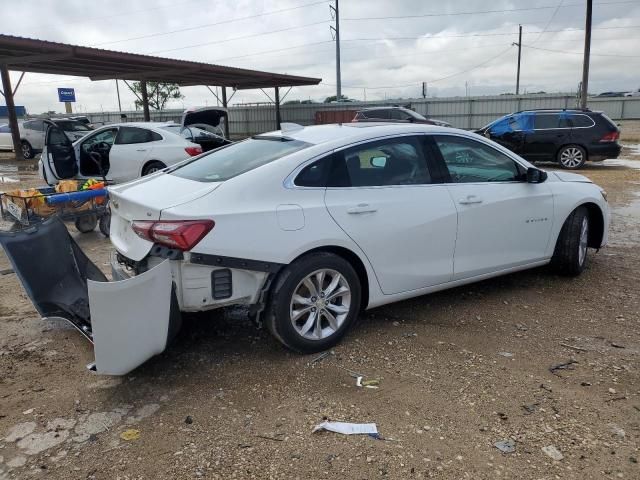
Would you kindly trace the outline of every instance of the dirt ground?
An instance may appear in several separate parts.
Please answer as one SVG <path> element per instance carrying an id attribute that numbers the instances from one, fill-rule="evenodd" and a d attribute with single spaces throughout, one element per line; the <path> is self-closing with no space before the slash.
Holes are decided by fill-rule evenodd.
<path id="1" fill-rule="evenodd" d="M 84 369 L 93 359 L 92 348 L 77 332 L 63 323 L 40 321 L 14 274 L 1 272 L 10 265 L 0 253 L 0 479 L 56 478 L 65 479 L 275 478 L 299 479 L 334 478 L 567 479 L 640 478 L 640 287 L 640 194 L 640 125 L 623 125 L 623 141 L 627 146 L 620 160 L 588 165 L 582 172 L 607 190 L 613 214 L 609 246 L 597 253 L 591 250 L 588 269 L 577 279 L 560 278 L 540 268 L 367 311 L 345 340 L 323 359 L 289 353 L 263 331 L 257 331 L 239 311 L 229 311 L 191 318 L 168 350 L 124 378 L 99 377 Z M 322 420 L 376 423 L 382 439 L 311 431 Z M 0 174 L 21 182 L 0 184 L 0 190 L 40 184 L 30 162 L 21 163 L 19 172 L 6 157 L 0 160 Z M 85 252 L 105 270 L 110 243 L 96 233 L 76 236 Z M 381 381 L 378 389 L 356 388 L 353 372 Z M 494 444 L 509 439 L 516 451 L 503 454 Z"/>

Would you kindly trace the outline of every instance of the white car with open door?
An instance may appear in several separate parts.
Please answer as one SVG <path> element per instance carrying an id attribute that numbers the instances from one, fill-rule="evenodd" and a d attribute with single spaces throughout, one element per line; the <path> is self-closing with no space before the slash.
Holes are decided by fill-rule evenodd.
<path id="1" fill-rule="evenodd" d="M 561 274 L 578 275 L 586 267 L 588 247 L 598 249 L 607 242 L 609 213 L 605 192 L 582 175 L 563 172 L 544 172 L 496 143 L 472 133 L 444 127 L 410 124 L 353 123 L 305 127 L 283 124 L 283 130 L 260 135 L 218 149 L 153 176 L 110 188 L 113 283 L 78 270 L 76 284 L 89 284 L 75 296 L 66 291 L 64 299 L 49 298 L 38 310 L 43 314 L 73 318 L 92 331 L 98 373 L 124 374 L 164 349 L 181 323 L 179 312 L 205 311 L 231 305 L 247 305 L 251 316 L 290 349 L 305 353 L 328 349 L 341 339 L 362 310 L 496 276 L 551 263 Z M 8 253 L 28 290 L 30 280 L 16 260 L 33 261 L 24 246 L 32 242 L 55 242 L 52 232 L 30 232 L 22 238 L 11 237 L 24 254 Z M 57 256 L 55 264 L 88 266 L 86 258 L 66 260 Z M 64 228 L 59 228 L 65 243 L 73 242 Z M 76 307 L 88 301 L 90 314 Z M 59 313 L 65 302 L 75 307 Z M 34 282 L 50 281 L 34 274 Z M 80 256 L 67 246 L 67 255 Z"/>
<path id="2" fill-rule="evenodd" d="M 163 123 L 125 123 L 108 125 L 97 129 L 72 144 L 61 129 L 51 123 L 47 129 L 45 145 L 39 164 L 39 170 L 42 177 L 48 184 L 52 185 L 63 179 L 85 179 L 105 176 L 107 180 L 116 183 L 126 182 L 171 166 L 190 157 L 202 153 L 201 147 L 180 136 L 162 129 Z"/>

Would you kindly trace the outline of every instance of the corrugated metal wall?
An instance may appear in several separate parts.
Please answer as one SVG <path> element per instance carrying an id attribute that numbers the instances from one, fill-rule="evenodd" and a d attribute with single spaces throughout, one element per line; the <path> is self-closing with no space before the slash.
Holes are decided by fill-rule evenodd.
<path id="1" fill-rule="evenodd" d="M 446 121 L 459 128 L 470 129 L 478 128 L 503 115 L 525 109 L 556 108 L 573 108 L 577 102 L 575 96 L 558 94 L 550 95 L 534 95 L 438 98 L 418 99 L 398 101 L 336 104 L 294 104 L 281 106 L 281 117 L 283 122 L 291 122 L 303 125 L 313 125 L 316 111 L 341 110 L 357 110 L 361 108 L 385 105 L 399 105 L 407 106 L 426 116 Z M 275 109 L 273 105 L 242 105 L 229 108 L 231 138 L 242 138 L 275 129 Z M 589 100 L 589 107 L 594 110 L 603 110 L 613 120 L 640 119 L 640 97 L 621 97 L 619 98 L 593 98 Z M 120 121 L 120 112 L 99 112 L 86 114 L 95 122 L 115 123 Z M 180 121 L 182 110 L 166 110 L 151 113 L 153 121 Z M 128 121 L 142 121 L 142 111 L 125 112 Z"/>

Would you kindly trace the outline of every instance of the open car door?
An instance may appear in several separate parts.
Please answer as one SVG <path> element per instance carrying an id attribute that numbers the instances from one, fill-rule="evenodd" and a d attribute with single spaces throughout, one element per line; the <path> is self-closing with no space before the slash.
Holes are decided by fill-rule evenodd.
<path id="1" fill-rule="evenodd" d="M 46 158 L 42 158 L 42 162 L 45 172 L 48 181 L 74 178 L 79 172 L 79 167 L 75 152 L 72 143 L 63 130 L 52 122 L 44 121 L 47 128 L 45 136 Z"/>

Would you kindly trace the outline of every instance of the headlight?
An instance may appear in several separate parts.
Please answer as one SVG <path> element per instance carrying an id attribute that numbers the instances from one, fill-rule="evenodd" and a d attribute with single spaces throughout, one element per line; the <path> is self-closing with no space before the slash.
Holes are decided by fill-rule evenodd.
<path id="1" fill-rule="evenodd" d="M 600 192 L 602 196 L 606 203 L 608 200 L 608 196 L 606 191 L 602 189 L 601 188 Z"/>

